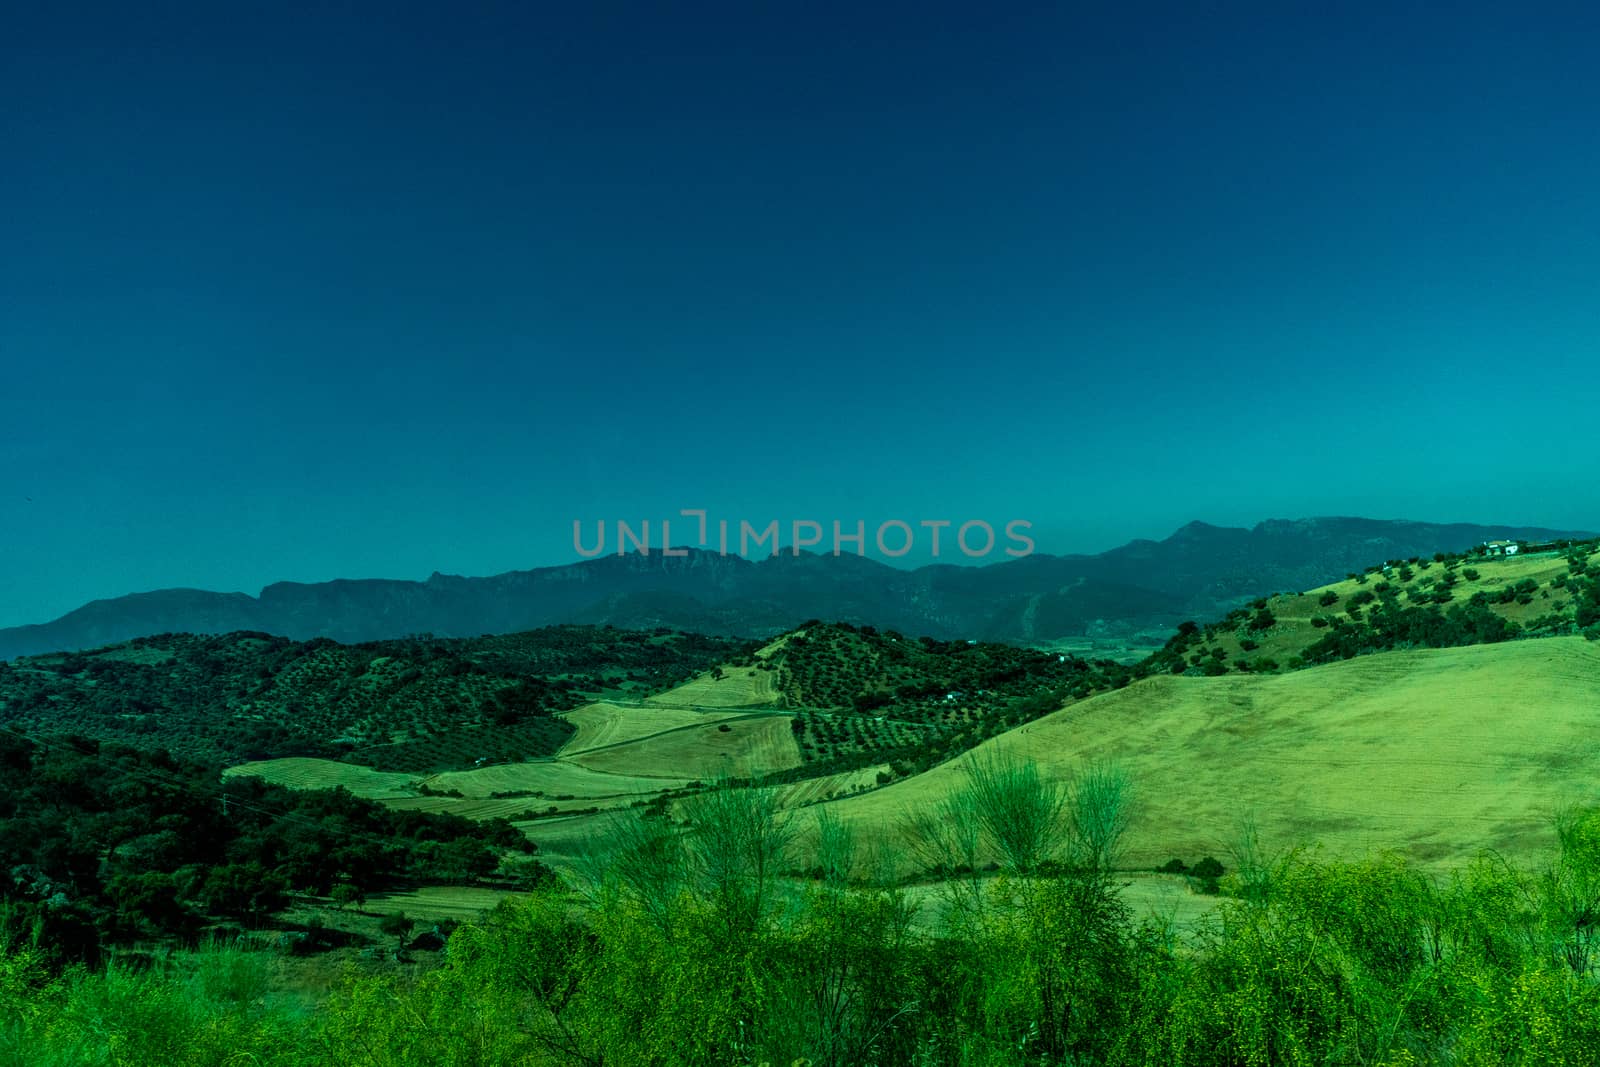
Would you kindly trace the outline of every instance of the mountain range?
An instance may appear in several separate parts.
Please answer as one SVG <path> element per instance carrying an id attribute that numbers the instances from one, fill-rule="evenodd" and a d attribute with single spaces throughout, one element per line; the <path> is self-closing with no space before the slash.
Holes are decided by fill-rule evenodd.
<path id="1" fill-rule="evenodd" d="M 1581 531 L 1333 517 L 1266 521 L 1246 530 L 1192 522 L 1162 541 L 1137 540 L 1098 555 L 1031 555 L 985 566 L 929 565 L 905 571 L 861 556 L 788 552 L 755 561 L 692 548 L 683 555 L 629 553 L 485 577 L 432 574 L 427 580 L 341 579 L 319 583 L 275 582 L 256 595 L 173 588 L 94 601 L 47 623 L 0 629 L 0 658 L 96 647 L 141 636 L 173 632 L 213 634 L 247 629 L 303 640 L 321 636 L 354 643 L 422 633 L 459 637 L 512 632 L 558 623 L 610 624 L 632 628 L 664 627 L 714 634 L 767 637 L 816 617 L 947 639 L 980 638 L 1029 643 L 1093 634 L 1126 634 L 1171 628 L 1187 617 L 1209 618 L 1257 596 L 1324 584 L 1375 561 L 1459 551 L 1490 539 L 1539 540 L 1593 535 Z"/>

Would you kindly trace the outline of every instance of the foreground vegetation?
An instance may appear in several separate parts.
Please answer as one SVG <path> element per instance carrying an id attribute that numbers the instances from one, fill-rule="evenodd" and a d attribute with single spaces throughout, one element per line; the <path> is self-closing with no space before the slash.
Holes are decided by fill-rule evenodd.
<path id="1" fill-rule="evenodd" d="M 1395 561 L 1319 591 L 1264 600 L 1208 627 L 1189 626 L 1138 669 L 999 645 L 915 640 L 870 628 L 812 623 L 769 645 L 576 627 L 468 641 L 421 639 L 350 647 L 253 635 L 153 638 L 92 652 L 0 664 L 0 1067 L 15 1063 L 992 1065 L 1101 1064 L 1600 1064 L 1600 814 L 1571 811 L 1546 835 L 1541 813 L 1588 779 L 1596 646 L 1575 635 L 1600 636 L 1600 562 L 1589 543 L 1534 559 Z M 244 928 L 284 927 L 284 904 L 357 906 L 368 892 L 486 881 L 526 893 L 450 936 L 441 967 L 396 975 L 359 962 L 311 1006 L 281 995 L 272 954 L 245 950 Z M 1204 855 L 1253 799 L 1279 839 L 1322 841 L 1345 862 L 1310 852 L 1267 857 L 1248 835 L 1225 866 L 1209 859 L 1193 882 L 1224 902 L 1184 928 L 1129 906 L 1127 868 Z M 5 723 L 163 744 L 212 761 L 199 763 L 85 738 L 7 739 Z M 1078 767 L 1085 754 L 1118 759 L 1150 781 L 1147 833 L 1133 832 L 1128 779 L 1108 766 Z M 448 820 L 319 791 L 291 792 L 257 780 L 269 772 L 285 783 L 370 789 L 387 804 L 473 814 Z M 524 832 L 563 841 L 561 882 L 531 857 Z M 163 961 L 105 964 L 103 948 L 166 945 Z M 219 786 L 220 761 L 265 754 L 333 757 L 237 767 Z M 1367 851 L 1374 824 L 1411 858 Z M 398 950 L 414 925 L 401 914 L 384 930 Z"/>
<path id="2" fill-rule="evenodd" d="M 610 861 L 564 887 L 535 893 L 453 933 L 443 966 L 416 979 L 352 976 L 310 1013 L 274 1001 L 261 958 L 226 948 L 176 959 L 163 969 L 54 970 L 47 949 L 14 928 L 0 966 L 0 1065 L 110 1064 L 605 1065 L 661 1064 L 966 1065 L 1128 1064 L 1573 1065 L 1595 1063 L 1600 1035 L 1594 916 L 1600 907 L 1600 815 L 1577 810 L 1559 819 L 1560 851 L 1542 871 L 1518 870 L 1487 855 L 1444 882 L 1384 856 L 1340 864 L 1302 853 L 1268 858 L 1246 838 L 1223 885 L 1233 897 L 1190 937 L 1133 915 L 1118 894 L 1117 854 L 1131 812 L 1129 782 L 1112 767 L 1087 767 L 1065 787 L 1026 764 L 1000 758 L 976 764 L 953 803 L 966 822 L 930 822 L 914 835 L 921 858 L 954 872 L 968 853 L 993 858 L 995 875 L 955 877 L 920 914 L 906 890 L 873 880 L 874 863 L 840 822 L 789 823 L 762 790 L 721 790 L 697 799 L 687 824 L 620 822 Z M 815 876 L 801 891 L 786 891 L 780 870 L 803 853 Z"/>

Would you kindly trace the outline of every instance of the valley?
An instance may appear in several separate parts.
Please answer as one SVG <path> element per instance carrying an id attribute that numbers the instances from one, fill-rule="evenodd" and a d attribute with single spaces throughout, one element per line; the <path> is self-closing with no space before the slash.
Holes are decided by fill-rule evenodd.
<path id="1" fill-rule="evenodd" d="M 1162 647 L 1134 663 L 972 639 L 949 641 L 814 619 L 764 642 L 572 626 L 476 639 L 415 638 L 353 646 L 254 635 L 160 635 L 88 652 L 25 658 L 0 668 L 0 725 L 14 740 L 10 766 L 42 797 L 64 790 L 90 840 L 104 834 L 114 861 L 76 908 L 78 928 L 36 896 L 71 884 L 71 869 L 41 875 L 18 899 L 26 914 L 80 938 L 84 954 L 237 932 L 238 944 L 287 951 L 273 994 L 325 1010 L 333 968 L 351 968 L 395 989 L 451 972 L 440 949 L 457 928 L 474 937 L 576 910 L 594 922 L 658 922 L 666 914 L 741 914 L 716 885 L 759 887 L 775 925 L 796 937 L 838 909 L 895 909 L 909 945 L 974 944 L 970 922 L 1069 922 L 1049 894 L 1089 892 L 1114 923 L 1170 939 L 1179 957 L 1244 936 L 1235 924 L 1267 907 L 1261 893 L 1315 893 L 1343 878 L 1430 893 L 1558 889 L 1548 863 L 1570 864 L 1600 800 L 1599 542 L 1505 559 L 1446 554 L 1375 564 L 1327 586 L 1264 597 L 1207 623 L 1183 623 Z M 120 775 L 157 791 L 139 802 L 238 839 L 227 848 L 252 864 L 187 856 L 112 810 Z M 51 855 L 38 817 L 14 811 L 13 871 L 45 871 Z M 993 817 L 999 802 L 1024 826 L 1028 802 L 1064 830 L 1025 854 Z M 1114 850 L 1084 867 L 1082 828 L 1096 802 L 1118 818 Z M 75 794 L 49 766 L 59 758 L 97 769 L 104 793 Z M 122 746 L 142 740 L 170 742 L 187 762 Z M 703 835 L 721 823 L 732 851 L 717 859 Z M 400 852 L 383 844 L 385 818 L 407 842 Z M 695 884 L 714 894 L 701 906 L 682 894 Z M 746 868 L 750 848 L 771 867 Z M 141 874 L 133 856 L 159 857 Z"/>

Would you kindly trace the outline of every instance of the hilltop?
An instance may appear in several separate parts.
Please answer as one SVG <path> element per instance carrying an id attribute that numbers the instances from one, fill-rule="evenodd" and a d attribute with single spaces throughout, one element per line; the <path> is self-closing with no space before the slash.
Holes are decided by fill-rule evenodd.
<path id="1" fill-rule="evenodd" d="M 1490 538 L 1542 539 L 1569 534 L 1528 528 L 1337 518 L 1266 521 L 1248 530 L 1191 523 L 1162 541 L 1139 540 L 1097 555 L 1035 555 L 979 567 L 940 563 L 905 571 L 850 554 L 838 556 L 788 553 L 753 561 L 689 547 L 682 556 L 629 554 L 478 578 L 434 574 L 425 581 L 345 579 L 322 583 L 275 582 L 254 595 L 173 589 L 93 601 L 51 622 L 0 630 L 0 658 L 97 647 L 168 632 L 210 634 L 252 630 L 301 640 L 324 637 L 350 644 L 423 633 L 455 637 L 523 631 L 563 623 L 670 629 L 768 639 L 814 617 L 946 639 L 981 639 L 1038 645 L 1073 637 L 1083 649 L 1154 648 L 1180 619 L 1213 617 L 1253 597 L 1279 590 L 1315 587 L 1373 560 L 1460 551 Z"/>
<path id="2" fill-rule="evenodd" d="M 1345 659 L 1360 654 L 1412 647 L 1451 647 L 1531 637 L 1600 632 L 1600 543 L 1589 539 L 1513 556 L 1487 556 L 1480 552 L 1397 559 L 1368 566 L 1340 581 L 1301 593 L 1280 594 L 1259 599 L 1206 626 L 1186 622 L 1164 648 L 1139 667 L 1141 673 L 1157 672 L 1220 674 L 1230 671 L 1271 672 Z"/>

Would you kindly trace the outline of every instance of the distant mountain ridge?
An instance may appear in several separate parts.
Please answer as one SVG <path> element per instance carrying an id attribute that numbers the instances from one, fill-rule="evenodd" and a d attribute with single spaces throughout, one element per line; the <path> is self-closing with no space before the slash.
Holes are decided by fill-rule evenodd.
<path id="1" fill-rule="evenodd" d="M 45 652 L 86 649 L 157 633 L 259 631 L 302 640 L 321 636 L 354 643 L 426 632 L 445 637 L 508 633 L 569 621 L 767 638 L 813 617 L 872 625 L 933 637 L 1042 641 L 1094 632 L 1130 633 L 1173 626 L 1186 617 L 1209 618 L 1251 597 L 1323 584 L 1376 561 L 1461 550 L 1488 539 L 1549 539 L 1593 534 L 1525 527 L 1335 518 L 1265 521 L 1249 529 L 1190 523 L 1162 541 L 1139 540 L 1097 555 L 1031 556 L 980 567 L 935 564 L 904 571 L 863 557 L 784 553 L 757 561 L 690 548 L 683 556 L 628 554 L 478 578 L 434 574 L 426 580 L 342 579 L 320 583 L 278 582 L 258 595 L 170 589 L 94 601 L 49 623 L 0 629 L 0 660 Z"/>

